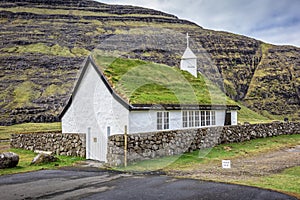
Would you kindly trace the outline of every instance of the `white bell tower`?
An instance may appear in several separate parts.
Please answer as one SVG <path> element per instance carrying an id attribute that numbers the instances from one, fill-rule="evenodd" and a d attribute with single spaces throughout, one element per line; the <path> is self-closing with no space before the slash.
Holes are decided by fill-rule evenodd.
<path id="1" fill-rule="evenodd" d="M 190 37 L 187 32 L 186 38 L 187 40 L 187 46 L 185 51 L 181 59 L 180 68 L 182 70 L 188 71 L 190 73 L 194 76 L 197 77 L 197 58 L 196 56 L 189 47 L 189 37 Z"/>

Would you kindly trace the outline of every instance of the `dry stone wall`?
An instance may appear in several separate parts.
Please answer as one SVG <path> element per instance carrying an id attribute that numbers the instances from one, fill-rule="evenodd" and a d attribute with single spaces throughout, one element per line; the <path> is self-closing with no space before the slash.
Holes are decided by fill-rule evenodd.
<path id="1" fill-rule="evenodd" d="M 65 133 L 63 134 L 59 132 L 51 132 L 47 133 L 41 133 L 19 134 L 11 134 L 11 148 L 20 148 L 33 151 L 36 150 L 49 151 L 55 154 L 59 155 L 63 155 L 76 156 L 85 157 L 86 153 L 86 139 L 85 134 L 81 134 Z"/>
<path id="2" fill-rule="evenodd" d="M 217 127 L 191 129 L 157 132 L 128 135 L 127 150 L 127 162 L 130 162 L 143 160 L 172 155 L 177 155 L 182 153 L 199 149 L 209 148 L 222 143 L 230 143 L 247 141 L 252 139 L 269 137 L 281 135 L 298 134 L 300 133 L 300 123 L 295 122 L 283 123 L 278 123 L 244 125 Z M 124 162 L 124 135 L 113 135 L 109 137 L 108 146 L 108 152 L 107 157 L 108 163 L 112 166 L 122 165 Z"/>

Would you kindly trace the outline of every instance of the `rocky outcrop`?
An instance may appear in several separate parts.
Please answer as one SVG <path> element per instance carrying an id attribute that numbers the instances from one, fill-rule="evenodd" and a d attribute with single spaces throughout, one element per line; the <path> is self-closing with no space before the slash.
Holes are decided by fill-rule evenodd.
<path id="1" fill-rule="evenodd" d="M 281 46 L 272 46 L 268 47 L 262 42 L 246 37 L 229 33 L 207 30 L 191 22 L 179 19 L 175 16 L 150 9 L 130 6 L 114 5 L 109 5 L 88 0 L 69 0 L 65 1 L 35 0 L 9 0 L 0 2 L 1 29 L 0 34 L 0 67 L 2 74 L 0 78 L 0 125 L 7 125 L 25 122 L 47 122 L 58 121 L 58 115 L 66 104 L 72 90 L 77 74 L 84 60 L 91 51 L 109 39 L 109 46 L 101 45 L 104 50 L 108 46 L 112 50 L 118 50 L 118 47 L 124 47 L 119 52 L 121 56 L 140 59 L 175 66 L 179 66 L 179 59 L 185 49 L 185 42 L 184 33 L 190 32 L 192 49 L 196 52 L 205 52 L 205 56 L 199 58 L 200 65 L 198 70 L 205 73 L 212 79 L 215 73 L 219 73 L 224 80 L 224 89 L 229 97 L 244 103 L 253 109 L 276 115 L 287 115 L 298 118 L 300 107 L 299 90 L 299 81 L 300 49 L 295 47 Z M 169 31 L 168 33 L 180 33 L 184 37 L 163 37 L 157 41 L 153 40 L 152 35 L 164 35 L 162 31 Z M 140 43 L 138 48 L 130 49 L 128 44 Z M 152 41 L 156 45 L 151 49 L 145 45 Z M 129 34 L 134 43 L 125 40 Z M 216 81 L 222 89 L 222 81 Z"/>
<path id="2" fill-rule="evenodd" d="M 31 163 L 31 165 L 36 165 L 45 163 L 54 162 L 58 161 L 58 157 L 57 159 L 55 156 L 43 153 L 39 153 L 38 155 L 34 157 Z"/>
<path id="3" fill-rule="evenodd" d="M 16 153 L 10 152 L 4 152 L 6 153 L 1 153 L 0 156 L 0 169 L 11 168 L 12 168 L 17 166 L 19 161 L 19 157 Z"/>

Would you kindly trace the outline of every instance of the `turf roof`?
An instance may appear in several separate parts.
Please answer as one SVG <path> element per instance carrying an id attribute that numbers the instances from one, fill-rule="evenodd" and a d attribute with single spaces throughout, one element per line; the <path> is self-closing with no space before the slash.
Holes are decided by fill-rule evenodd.
<path id="1" fill-rule="evenodd" d="M 95 62 L 107 79 L 112 88 L 126 101 L 130 104 L 159 104 L 163 105 L 168 104 L 180 104 L 209 105 L 238 105 L 234 101 L 225 96 L 222 91 L 199 73 L 198 78 L 196 78 L 188 72 L 180 70 L 176 67 L 171 67 L 166 65 L 154 63 L 133 59 L 117 58 L 98 55 L 94 53 L 93 58 Z"/>

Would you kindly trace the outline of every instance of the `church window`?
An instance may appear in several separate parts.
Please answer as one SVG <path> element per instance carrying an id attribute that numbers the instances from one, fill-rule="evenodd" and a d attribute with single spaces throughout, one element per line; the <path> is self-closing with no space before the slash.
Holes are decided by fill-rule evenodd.
<path id="1" fill-rule="evenodd" d="M 215 111 L 211 111 L 211 123 L 212 125 L 216 125 L 216 118 Z"/>
<path id="2" fill-rule="evenodd" d="M 164 112 L 164 129 L 169 129 L 169 112 Z"/>
<path id="3" fill-rule="evenodd" d="M 188 116 L 189 120 L 189 127 L 194 127 L 194 111 L 190 111 L 188 112 L 189 114 L 189 118 Z"/>
<path id="4" fill-rule="evenodd" d="M 210 111 L 206 111 L 206 126 L 209 126 L 211 121 L 210 120 Z"/>
<path id="5" fill-rule="evenodd" d="M 162 130 L 162 112 L 157 112 L 157 130 Z"/>
<path id="6" fill-rule="evenodd" d="M 198 127 L 207 126 L 216 125 L 216 116 L 215 111 L 182 111 L 182 116 L 183 128 L 191 127 Z"/>
<path id="7" fill-rule="evenodd" d="M 188 116 L 187 111 L 183 111 L 182 114 L 183 127 L 186 128 L 184 127 L 188 127 L 188 118 L 187 114 Z"/>
<path id="8" fill-rule="evenodd" d="M 169 112 L 157 112 L 157 130 L 169 129 Z"/>
<path id="9" fill-rule="evenodd" d="M 200 125 L 199 114 L 201 113 L 199 111 L 195 111 L 195 127 L 199 127 Z"/>
<path id="10" fill-rule="evenodd" d="M 201 111 L 201 126 L 205 126 L 205 111 Z"/>

